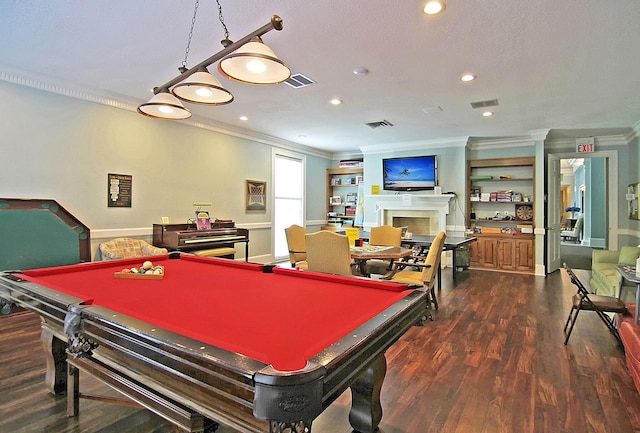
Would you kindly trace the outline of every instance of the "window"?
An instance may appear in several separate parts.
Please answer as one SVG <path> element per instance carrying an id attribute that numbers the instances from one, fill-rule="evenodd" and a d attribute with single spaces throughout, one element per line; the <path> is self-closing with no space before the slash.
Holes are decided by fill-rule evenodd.
<path id="1" fill-rule="evenodd" d="M 305 156 L 279 151 L 274 151 L 273 158 L 274 211 L 274 259 L 280 259 L 288 256 L 288 249 L 284 229 L 293 224 L 304 226 L 304 195 L 305 191 L 304 172 Z"/>

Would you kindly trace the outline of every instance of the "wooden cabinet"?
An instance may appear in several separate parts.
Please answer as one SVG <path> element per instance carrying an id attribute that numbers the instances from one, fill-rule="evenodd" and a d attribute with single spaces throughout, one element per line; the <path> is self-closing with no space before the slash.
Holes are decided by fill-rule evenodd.
<path id="1" fill-rule="evenodd" d="M 349 225 L 353 225 L 357 206 L 358 194 L 358 185 L 362 181 L 364 169 L 361 167 L 348 167 L 346 168 L 335 168 L 327 169 L 326 182 L 326 188 L 327 194 L 326 198 L 328 225 L 332 226 Z"/>
<path id="2" fill-rule="evenodd" d="M 534 241 L 533 230 L 535 226 L 535 157 L 519 157 L 478 160 L 470 160 L 467 164 L 467 190 L 466 215 L 467 227 L 479 240 L 471 245 L 471 265 L 480 268 L 529 273 L 534 271 Z"/>
<path id="3" fill-rule="evenodd" d="M 534 239 L 532 235 L 484 235 L 478 234 L 476 242 L 470 244 L 471 256 L 471 265 L 475 267 L 508 271 L 525 272 L 532 272 L 534 269 Z"/>

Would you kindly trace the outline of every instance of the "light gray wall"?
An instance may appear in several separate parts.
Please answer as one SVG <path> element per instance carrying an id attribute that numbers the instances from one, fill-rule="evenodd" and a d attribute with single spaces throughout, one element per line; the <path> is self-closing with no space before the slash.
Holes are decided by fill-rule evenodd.
<path id="1" fill-rule="evenodd" d="M 193 201 L 212 201 L 211 217 L 234 220 L 238 226 L 250 228 L 250 257 L 265 257 L 271 255 L 271 201 L 267 200 L 267 213 L 245 213 L 245 180 L 266 180 L 271 194 L 271 146 L 261 143 L 190 126 L 184 123 L 147 118 L 133 112 L 0 81 L 0 116 L 3 120 L 0 149 L 0 197 L 15 198 L 47 198 L 56 200 L 92 230 L 93 252 L 98 241 L 120 235 L 128 235 L 150 240 L 152 223 L 159 223 L 162 216 L 169 217 L 172 223 L 183 223 L 194 216 Z M 307 219 L 324 219 L 324 174 L 331 161 L 321 157 L 309 155 L 307 159 Z M 108 173 L 133 175 L 132 208 L 107 208 L 107 177 Z"/>

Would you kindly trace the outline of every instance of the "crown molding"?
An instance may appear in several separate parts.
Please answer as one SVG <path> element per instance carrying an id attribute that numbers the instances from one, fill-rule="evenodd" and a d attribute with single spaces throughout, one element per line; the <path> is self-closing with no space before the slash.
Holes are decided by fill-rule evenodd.
<path id="1" fill-rule="evenodd" d="M 139 104 L 116 97 L 96 94 L 87 90 L 73 87 L 66 84 L 57 83 L 38 77 L 32 77 L 16 72 L 0 70 L 0 80 L 14 84 L 85 101 L 99 104 L 132 112 L 137 114 L 137 108 Z M 231 126 L 227 124 L 215 122 L 193 115 L 191 118 L 179 121 L 179 124 L 186 125 L 238 138 L 249 140 L 270 146 L 331 160 L 334 155 L 330 152 L 324 151 L 263 134 Z"/>
<path id="2" fill-rule="evenodd" d="M 498 149 L 503 149 L 521 147 L 531 147 L 535 145 L 535 141 L 532 137 L 526 136 L 520 137 L 494 137 L 490 138 L 472 137 L 469 144 L 469 148 L 473 150 Z"/>
<path id="3" fill-rule="evenodd" d="M 456 137 L 428 140 L 421 140 L 406 142 L 381 144 L 368 146 L 363 146 L 359 148 L 364 155 L 375 154 L 404 151 L 432 149 L 447 147 L 467 147 L 469 140 L 468 136 L 463 137 Z"/>
<path id="4" fill-rule="evenodd" d="M 640 120 L 633 125 L 632 130 L 626 137 L 627 141 L 629 143 L 634 140 L 640 138 Z"/>
<path id="5" fill-rule="evenodd" d="M 630 141 L 627 136 L 621 135 L 614 135 L 610 136 L 599 136 L 594 137 L 595 148 L 597 149 L 605 147 L 628 145 Z M 571 148 L 575 149 L 576 145 L 576 138 L 562 138 L 558 139 L 553 139 L 545 142 L 545 148 L 554 150 L 559 149 Z"/>

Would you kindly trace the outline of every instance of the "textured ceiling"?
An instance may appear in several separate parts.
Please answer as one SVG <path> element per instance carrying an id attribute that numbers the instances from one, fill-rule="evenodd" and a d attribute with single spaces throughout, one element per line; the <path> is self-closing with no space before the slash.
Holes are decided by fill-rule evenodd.
<path id="1" fill-rule="evenodd" d="M 445 13 L 431 18 L 422 13 L 423 1 L 353 0 L 270 0 L 220 0 L 232 41 L 266 24 L 274 13 L 282 17 L 285 30 L 268 32 L 263 39 L 290 67 L 293 73 L 302 73 L 317 83 L 297 90 L 285 85 L 264 86 L 242 85 L 217 76 L 236 97 L 231 105 L 219 107 L 187 106 L 194 114 L 193 119 L 230 129 L 244 128 L 256 134 L 335 152 L 348 152 L 364 147 L 435 141 L 460 137 L 518 137 L 543 128 L 561 138 L 630 133 L 640 120 L 640 1 L 476 0 L 448 0 Z M 0 4 L 0 77 L 21 77 L 61 88 L 114 99 L 134 107 L 150 99 L 150 89 L 174 77 L 183 59 L 194 6 L 191 0 L 113 0 L 106 2 L 72 0 L 3 0 Z M 223 36 L 215 1 L 201 0 L 188 61 L 191 67 L 220 50 Z M 471 108 L 472 101 L 499 100 L 493 118 L 482 118 L 480 109 Z M 478 75 L 473 83 L 461 83 L 458 78 L 467 71 Z M 394 125 L 372 129 L 364 124 L 385 120 Z M 368 68 L 370 74 L 358 77 L 351 71 L 358 66 Z M 336 108 L 327 102 L 336 96 L 345 102 Z M 150 127 L 161 120 L 148 119 Z M 238 120 L 244 114 L 249 121 Z"/>

